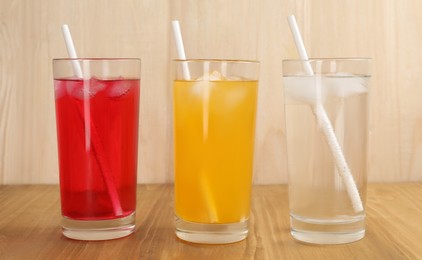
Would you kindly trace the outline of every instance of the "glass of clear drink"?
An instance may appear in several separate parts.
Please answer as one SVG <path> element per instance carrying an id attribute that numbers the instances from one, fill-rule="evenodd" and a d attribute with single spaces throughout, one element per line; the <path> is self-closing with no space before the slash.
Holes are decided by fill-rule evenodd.
<path id="1" fill-rule="evenodd" d="M 291 223 L 291 234 L 297 240 L 308 243 L 321 244 L 339 244 L 357 241 L 365 236 L 365 207 L 367 167 L 368 111 L 368 100 L 370 73 L 370 60 L 366 58 L 343 58 L 337 59 L 283 60 L 283 80 L 284 90 L 287 146 L 289 203 Z"/>

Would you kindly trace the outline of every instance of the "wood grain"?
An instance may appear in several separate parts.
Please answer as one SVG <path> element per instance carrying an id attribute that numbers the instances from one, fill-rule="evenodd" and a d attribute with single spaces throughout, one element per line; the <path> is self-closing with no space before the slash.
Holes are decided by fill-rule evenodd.
<path id="1" fill-rule="evenodd" d="M 172 19 L 180 19 L 188 57 L 201 58 L 255 59 L 261 61 L 255 155 L 255 170 L 254 181 L 258 184 L 285 183 L 287 179 L 286 156 L 286 139 L 284 127 L 283 88 L 281 80 L 281 59 L 298 57 L 286 22 L 287 14 L 295 14 L 310 56 L 316 57 L 365 56 L 373 58 L 370 106 L 371 107 L 368 175 L 369 181 L 422 181 L 422 89 L 417 84 L 422 67 L 420 47 L 422 43 L 422 1 L 410 0 L 403 3 L 391 0 L 381 1 L 347 0 L 343 1 L 327 0 L 261 0 L 206 0 L 202 1 L 184 0 L 167 1 L 163 0 L 127 0 L 123 2 L 102 0 L 71 1 L 59 0 L 32 1 L 18 0 L 11 1 L 1 0 L 0 5 L 0 184 L 58 183 L 57 149 L 51 59 L 67 56 L 60 29 L 61 23 L 69 24 L 80 57 L 140 57 L 142 61 L 142 83 L 140 112 L 139 183 L 160 183 L 173 181 L 172 115 L 171 84 L 173 69 L 172 59 L 177 57 L 169 25 Z"/>
<path id="2" fill-rule="evenodd" d="M 169 259 L 416 259 L 422 255 L 420 244 L 422 237 L 422 229 L 419 218 L 422 214 L 422 183 L 403 183 L 401 184 L 370 184 L 368 188 L 366 237 L 357 242 L 344 245 L 326 246 L 308 245 L 294 241 L 289 233 L 289 216 L 287 198 L 287 187 L 283 185 L 254 186 L 249 237 L 244 241 L 227 245 L 201 245 L 186 243 L 176 238 L 173 223 L 173 189 L 171 185 L 138 185 L 137 226 L 135 233 L 128 237 L 115 240 L 99 242 L 87 242 L 71 240 L 62 236 L 60 226 L 60 207 L 58 186 L 52 185 L 0 186 L 0 259 L 7 259 Z"/>

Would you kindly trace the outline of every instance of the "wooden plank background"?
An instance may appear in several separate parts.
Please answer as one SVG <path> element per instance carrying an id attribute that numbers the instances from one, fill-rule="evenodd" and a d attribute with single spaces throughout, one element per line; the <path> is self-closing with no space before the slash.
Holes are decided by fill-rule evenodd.
<path id="1" fill-rule="evenodd" d="M 162 0 L 130 0 L 120 1 L 92 0 L 76 1 L 54 0 L 33 1 L 19 0 L 0 0 L 0 184 L 33 183 L 58 183 L 58 169 L 52 73 L 52 59 L 67 56 L 60 29 L 62 23 L 69 24 L 80 57 L 140 57 L 142 61 L 142 76 L 139 163 L 138 180 L 143 183 L 171 182 L 173 178 L 172 153 L 172 114 L 171 99 L 172 59 L 176 57 L 170 22 L 173 18 L 180 20 L 188 58 L 214 58 L 255 59 L 261 61 L 260 83 L 255 156 L 255 183 L 283 183 L 287 180 L 281 59 L 297 57 L 286 19 L 288 14 L 295 14 L 303 34 L 306 47 L 311 57 L 329 57 L 364 56 L 373 58 L 369 155 L 369 169 L 368 176 L 370 181 L 422 181 L 422 87 L 417 79 L 422 71 L 422 1 L 416 0 L 395 1 L 337 0 Z"/>

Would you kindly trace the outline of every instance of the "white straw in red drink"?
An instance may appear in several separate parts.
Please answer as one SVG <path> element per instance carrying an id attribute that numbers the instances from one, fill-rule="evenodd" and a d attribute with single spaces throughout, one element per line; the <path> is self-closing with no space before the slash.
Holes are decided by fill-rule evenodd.
<path id="1" fill-rule="evenodd" d="M 123 213 L 117 190 L 113 181 L 112 173 L 104 157 L 104 150 L 101 143 L 100 138 L 97 132 L 94 122 L 90 120 L 90 124 L 91 142 L 95 153 L 95 157 L 100 167 L 102 176 L 104 180 L 113 209 L 115 216 L 121 216 Z M 62 30 L 67 49 L 69 56 L 72 60 L 72 66 L 76 77 L 84 80 L 84 84 L 89 84 L 90 78 L 89 64 L 84 65 L 84 69 L 83 73 L 79 63 L 77 59 L 76 51 L 73 42 L 68 26 L 65 23 L 62 27 Z M 84 111 L 79 110 L 80 115 L 82 120 L 84 120 Z"/>

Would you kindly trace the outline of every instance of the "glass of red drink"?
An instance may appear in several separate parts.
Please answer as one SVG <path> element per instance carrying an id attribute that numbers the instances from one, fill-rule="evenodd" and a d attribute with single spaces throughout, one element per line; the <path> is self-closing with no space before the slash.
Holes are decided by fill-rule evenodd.
<path id="1" fill-rule="evenodd" d="M 141 61 L 137 59 L 96 59 L 53 59 L 53 67 L 60 176 L 61 205 L 63 234 L 69 238 L 83 240 L 103 240 L 123 237 L 132 233 L 135 229 L 138 135 L 139 102 Z"/>

